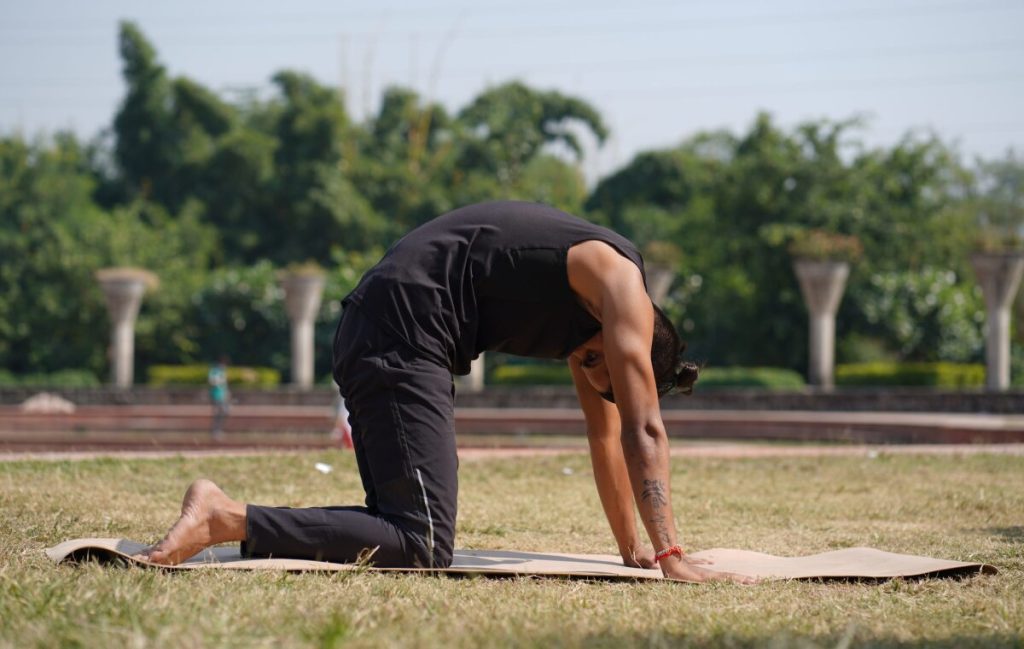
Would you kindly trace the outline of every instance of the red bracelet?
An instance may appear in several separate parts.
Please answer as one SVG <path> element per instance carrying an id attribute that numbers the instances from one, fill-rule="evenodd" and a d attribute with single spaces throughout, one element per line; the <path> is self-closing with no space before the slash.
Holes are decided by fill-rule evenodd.
<path id="1" fill-rule="evenodd" d="M 655 553 L 655 559 L 659 561 L 670 556 L 675 555 L 681 558 L 684 556 L 684 551 L 682 547 L 677 544 Z"/>

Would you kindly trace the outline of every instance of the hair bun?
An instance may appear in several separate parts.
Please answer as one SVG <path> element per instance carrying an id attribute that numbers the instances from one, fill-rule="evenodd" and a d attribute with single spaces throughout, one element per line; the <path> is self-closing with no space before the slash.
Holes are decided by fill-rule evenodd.
<path id="1" fill-rule="evenodd" d="M 694 362 L 683 362 L 675 375 L 675 379 L 676 389 L 683 394 L 692 394 L 694 383 L 698 380 L 700 369 Z"/>

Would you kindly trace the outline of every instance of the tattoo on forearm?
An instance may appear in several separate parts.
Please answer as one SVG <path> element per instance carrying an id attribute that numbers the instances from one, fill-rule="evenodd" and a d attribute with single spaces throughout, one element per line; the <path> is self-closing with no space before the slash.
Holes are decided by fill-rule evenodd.
<path id="1" fill-rule="evenodd" d="M 648 503 L 653 511 L 648 521 L 662 539 L 669 540 L 668 518 L 662 510 L 669 505 L 664 483 L 660 480 L 645 480 L 641 496 L 641 500 Z M 653 538 L 652 541 L 658 542 Z"/>
<path id="2" fill-rule="evenodd" d="M 663 484 L 661 480 L 647 480 L 643 480 L 644 485 L 641 496 L 642 500 L 647 501 L 650 505 L 656 509 L 666 506 L 668 503 Z"/>

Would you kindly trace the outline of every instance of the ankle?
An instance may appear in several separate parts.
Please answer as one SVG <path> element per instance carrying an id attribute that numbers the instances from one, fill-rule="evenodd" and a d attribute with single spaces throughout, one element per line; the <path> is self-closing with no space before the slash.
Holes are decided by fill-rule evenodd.
<path id="1" fill-rule="evenodd" d="M 228 498 L 225 503 L 219 505 L 212 513 L 212 521 L 217 527 L 217 542 L 240 541 L 246 540 L 247 517 L 245 504 Z"/>

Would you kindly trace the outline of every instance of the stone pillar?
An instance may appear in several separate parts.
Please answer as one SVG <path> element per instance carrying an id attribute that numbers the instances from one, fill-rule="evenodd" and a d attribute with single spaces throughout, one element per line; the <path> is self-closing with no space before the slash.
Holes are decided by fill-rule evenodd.
<path id="1" fill-rule="evenodd" d="M 653 303 L 660 306 L 666 298 L 672 283 L 675 278 L 676 274 L 675 270 L 671 267 L 659 264 L 649 264 L 646 269 L 648 294 Z"/>
<path id="2" fill-rule="evenodd" d="M 828 390 L 834 386 L 835 318 L 849 273 L 849 264 L 845 262 L 825 261 L 816 261 L 799 259 L 794 262 L 794 269 L 798 279 L 802 294 L 810 314 L 809 365 L 808 377 L 811 384 Z"/>
<path id="3" fill-rule="evenodd" d="M 129 388 L 133 383 L 134 353 L 134 326 L 140 307 L 142 298 L 147 288 L 156 285 L 156 277 L 147 271 L 129 268 L 108 268 L 97 271 L 96 277 L 103 292 L 112 327 L 110 345 L 111 381 L 117 388 Z"/>
<path id="4" fill-rule="evenodd" d="M 285 294 L 286 309 L 291 327 L 291 384 L 304 389 L 312 387 L 314 380 L 314 324 L 321 302 L 322 293 L 325 281 L 323 273 L 314 271 L 305 271 L 284 274 L 282 284 Z"/>
<path id="5" fill-rule="evenodd" d="M 985 299 L 987 314 L 986 351 L 986 387 L 991 390 L 1006 390 L 1010 383 L 1010 309 L 1024 273 L 1024 253 L 1009 252 L 1005 253 L 984 253 L 973 255 L 971 261 Z"/>
<path id="6" fill-rule="evenodd" d="M 471 392 L 479 392 L 483 390 L 485 386 L 485 353 L 481 353 L 477 358 L 472 361 L 469 375 L 457 377 L 457 384 L 462 389 Z"/>

